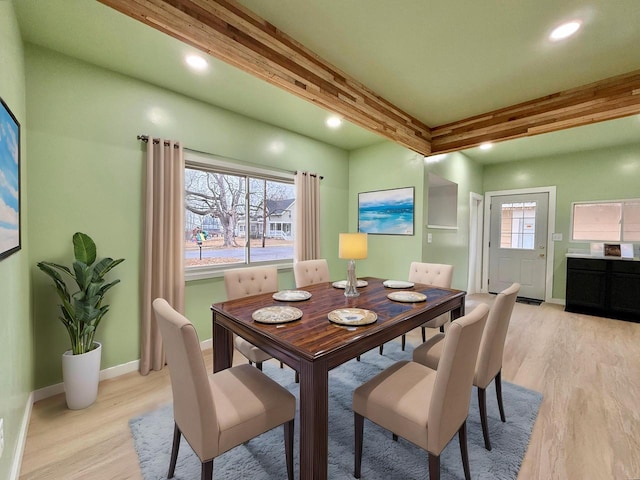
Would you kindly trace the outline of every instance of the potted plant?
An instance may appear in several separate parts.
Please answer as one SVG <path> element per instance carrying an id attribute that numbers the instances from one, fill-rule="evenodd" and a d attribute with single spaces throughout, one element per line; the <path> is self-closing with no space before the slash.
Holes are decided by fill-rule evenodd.
<path id="1" fill-rule="evenodd" d="M 101 350 L 101 344 L 93 339 L 102 319 L 109 309 L 109 305 L 103 305 L 104 294 L 121 280 L 117 279 L 105 284 L 105 275 L 125 259 L 103 258 L 97 262 L 97 250 L 94 241 L 86 234 L 78 232 L 73 235 L 73 243 L 75 260 L 71 268 L 51 262 L 40 262 L 36 265 L 53 280 L 56 292 L 61 302 L 59 305 L 62 315 L 58 317 L 67 329 L 71 343 L 71 349 L 62 355 L 64 385 L 67 404 L 70 409 L 79 409 L 88 407 L 96 400 L 98 390 Z M 73 293 L 68 292 L 70 288 L 78 289 Z"/>

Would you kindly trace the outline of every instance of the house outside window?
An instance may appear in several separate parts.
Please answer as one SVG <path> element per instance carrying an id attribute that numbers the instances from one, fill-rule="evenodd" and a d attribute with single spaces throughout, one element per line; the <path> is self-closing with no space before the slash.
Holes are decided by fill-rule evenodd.
<path id="1" fill-rule="evenodd" d="M 586 242 L 614 242 L 618 241 L 629 242 L 640 242 L 640 199 L 593 202 L 575 202 L 572 206 L 572 240 Z"/>
<path id="2" fill-rule="evenodd" d="M 185 152 L 185 224 L 184 229 L 185 275 L 187 280 L 219 276 L 225 269 L 260 264 L 292 264 L 293 252 L 295 229 L 295 189 L 292 174 L 232 162 L 228 160 Z"/>

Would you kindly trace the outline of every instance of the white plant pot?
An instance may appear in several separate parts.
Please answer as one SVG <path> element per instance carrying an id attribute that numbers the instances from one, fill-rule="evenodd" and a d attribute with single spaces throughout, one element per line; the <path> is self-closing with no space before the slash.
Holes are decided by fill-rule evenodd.
<path id="1" fill-rule="evenodd" d="M 98 347 L 85 354 L 73 355 L 71 350 L 65 352 L 62 356 L 63 378 L 67 407 L 74 410 L 86 408 L 93 404 L 97 397 L 101 359 L 101 344 L 95 341 Z"/>

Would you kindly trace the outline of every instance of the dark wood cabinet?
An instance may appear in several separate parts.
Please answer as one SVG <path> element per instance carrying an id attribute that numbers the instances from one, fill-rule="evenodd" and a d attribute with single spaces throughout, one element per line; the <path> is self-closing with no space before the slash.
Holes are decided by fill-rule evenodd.
<path id="1" fill-rule="evenodd" d="M 567 257 L 566 311 L 634 321 L 640 323 L 640 261 L 594 258 L 581 258 Z"/>

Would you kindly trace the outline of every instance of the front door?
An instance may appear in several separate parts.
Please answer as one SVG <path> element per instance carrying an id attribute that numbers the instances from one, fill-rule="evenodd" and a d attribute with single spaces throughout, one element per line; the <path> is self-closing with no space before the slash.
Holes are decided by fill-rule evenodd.
<path id="1" fill-rule="evenodd" d="M 492 293 L 498 293 L 516 282 L 521 284 L 519 296 L 543 301 L 545 297 L 548 213 L 549 193 L 517 194 L 491 197 L 488 290 Z"/>

